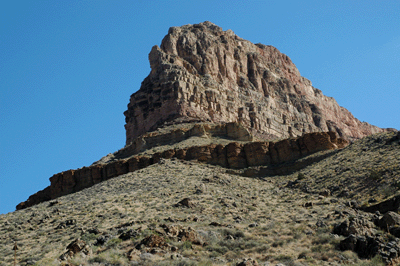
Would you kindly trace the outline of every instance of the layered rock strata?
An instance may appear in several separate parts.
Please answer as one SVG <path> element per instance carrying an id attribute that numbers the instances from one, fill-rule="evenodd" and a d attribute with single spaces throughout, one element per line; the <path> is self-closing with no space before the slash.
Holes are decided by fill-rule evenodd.
<path id="1" fill-rule="evenodd" d="M 167 121 L 209 121 L 217 123 L 237 122 L 248 128 L 253 135 L 262 139 L 284 138 L 300 136 L 304 133 L 334 131 L 343 137 L 353 139 L 384 131 L 379 128 L 358 120 L 346 109 L 338 105 L 335 99 L 323 95 L 321 91 L 313 87 L 310 81 L 302 77 L 290 58 L 273 47 L 261 44 L 254 44 L 237 36 L 230 30 L 224 31 L 209 21 L 198 24 L 170 28 L 168 33 L 163 39 L 160 47 L 154 46 L 149 55 L 151 71 L 142 83 L 140 90 L 132 95 L 126 113 L 126 144 L 128 145 L 141 135 L 149 131 L 154 130 Z"/>
<path id="2" fill-rule="evenodd" d="M 128 145 L 113 154 L 112 158 L 124 158 L 157 147 L 164 145 L 171 145 L 178 143 L 195 136 L 209 138 L 222 137 L 230 140 L 243 141 L 253 141 L 254 139 L 251 133 L 243 126 L 237 123 L 214 124 L 210 123 L 182 123 L 175 126 L 176 128 L 167 127 L 164 133 L 163 128 L 150 132 L 144 134 L 137 138 Z"/>
<path id="3" fill-rule="evenodd" d="M 89 167 L 85 167 L 75 170 L 70 170 L 53 175 L 50 179 L 50 186 L 30 196 L 28 200 L 19 204 L 17 210 L 26 208 L 30 206 L 84 189 L 100 182 L 114 177 L 141 169 L 158 162 L 163 158 L 167 159 L 174 158 L 185 160 L 196 160 L 200 162 L 212 164 L 237 169 L 253 166 L 278 164 L 295 160 L 319 151 L 341 148 L 347 145 L 347 141 L 338 137 L 335 132 L 320 132 L 306 134 L 302 137 L 287 139 L 276 142 L 250 142 L 246 143 L 232 142 L 226 145 L 217 144 L 213 144 L 202 146 L 196 146 L 180 149 L 173 149 L 167 150 L 161 153 L 156 153 L 150 156 L 134 156 L 105 164 L 95 164 Z"/>

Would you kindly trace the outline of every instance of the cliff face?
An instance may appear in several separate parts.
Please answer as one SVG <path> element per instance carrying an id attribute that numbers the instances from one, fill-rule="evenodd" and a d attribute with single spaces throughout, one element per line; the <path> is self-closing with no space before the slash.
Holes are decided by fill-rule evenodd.
<path id="1" fill-rule="evenodd" d="M 348 110 L 339 106 L 334 99 L 323 95 L 321 91 L 313 87 L 310 81 L 301 76 L 299 72 L 288 56 L 281 53 L 274 47 L 260 44 L 254 44 L 237 36 L 230 30 L 224 31 L 209 21 L 198 24 L 170 28 L 168 33 L 163 39 L 160 47 L 154 46 L 149 55 L 151 73 L 142 83 L 140 90 L 132 95 L 126 113 L 126 145 L 130 144 L 137 137 L 160 126 L 167 121 L 208 121 L 217 123 L 226 122 L 237 122 L 248 128 L 254 136 L 261 138 L 284 138 L 298 136 L 308 132 L 334 131 L 343 137 L 352 139 L 383 131 L 383 129 L 358 121 Z"/>

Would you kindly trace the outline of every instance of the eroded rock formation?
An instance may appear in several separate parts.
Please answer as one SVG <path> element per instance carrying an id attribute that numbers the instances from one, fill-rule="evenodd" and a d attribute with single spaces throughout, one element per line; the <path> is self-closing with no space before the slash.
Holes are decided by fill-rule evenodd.
<path id="1" fill-rule="evenodd" d="M 94 164 L 89 167 L 84 167 L 79 169 L 66 171 L 53 175 L 50 179 L 50 186 L 30 196 L 28 200 L 19 204 L 16 210 L 25 208 L 30 206 L 84 189 L 102 181 L 144 168 L 152 164 L 157 163 L 163 158 L 167 159 L 174 158 L 185 160 L 196 160 L 203 163 L 207 163 L 237 169 L 253 166 L 277 164 L 295 160 L 319 151 L 341 148 L 347 145 L 347 141 L 338 137 L 335 132 L 317 132 L 306 134 L 302 137 L 287 139 L 276 142 L 248 142 L 244 143 L 232 142 L 226 145 L 218 144 L 213 144 L 202 146 L 196 146 L 180 149 L 172 149 L 168 150 L 148 156 L 144 156 L 138 155 L 104 164 Z"/>
<path id="2" fill-rule="evenodd" d="M 300 136 L 304 133 L 334 131 L 343 137 L 352 139 L 383 131 L 379 128 L 358 120 L 346 109 L 338 105 L 335 99 L 323 95 L 321 91 L 313 87 L 310 81 L 302 77 L 290 58 L 273 47 L 261 44 L 254 44 L 237 36 L 230 30 L 224 31 L 209 21 L 198 24 L 170 28 L 168 33 L 163 39 L 160 47 L 154 46 L 149 55 L 151 73 L 142 83 L 140 90 L 132 95 L 126 113 L 126 144 L 128 145 L 141 135 L 158 127 L 167 121 L 209 121 L 217 123 L 238 122 L 251 130 L 252 134 L 260 139 L 284 138 Z"/>

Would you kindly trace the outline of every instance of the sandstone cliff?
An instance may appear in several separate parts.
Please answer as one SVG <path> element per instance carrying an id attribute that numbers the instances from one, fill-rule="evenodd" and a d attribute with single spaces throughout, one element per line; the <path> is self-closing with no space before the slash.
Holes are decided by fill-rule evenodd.
<path id="1" fill-rule="evenodd" d="M 367 135 L 384 131 L 378 127 L 359 121 L 346 109 L 338 105 L 335 99 L 323 95 L 321 91 L 313 87 L 310 81 L 301 76 L 299 72 L 288 56 L 281 53 L 274 47 L 261 44 L 254 44 L 237 36 L 230 30 L 224 31 L 209 21 L 198 24 L 170 28 L 168 33 L 163 39 L 160 47 L 154 46 L 149 55 L 151 73 L 142 83 L 140 90 L 132 95 L 126 113 L 126 145 L 130 144 L 139 136 L 158 127 L 167 121 L 177 120 L 182 121 L 238 122 L 250 129 L 253 135 L 261 139 L 282 138 L 298 136 L 308 132 L 335 131 L 341 136 L 350 139 L 361 138 Z"/>

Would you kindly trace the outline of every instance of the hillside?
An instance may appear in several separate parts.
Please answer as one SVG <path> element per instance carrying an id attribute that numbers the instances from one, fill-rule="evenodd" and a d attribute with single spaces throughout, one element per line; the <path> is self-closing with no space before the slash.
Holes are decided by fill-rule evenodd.
<path id="1" fill-rule="evenodd" d="M 230 30 L 224 31 L 211 22 L 170 28 L 160 45 L 152 47 L 149 57 L 151 72 L 143 81 L 139 90 L 131 96 L 125 114 L 126 146 L 101 158 L 90 166 L 63 171 L 50 177 L 50 185 L 16 206 L 17 211 L 0 216 L 0 265 L 10 265 L 15 260 L 21 265 L 288 265 L 397 265 L 400 260 L 400 192 L 400 133 L 394 129 L 383 129 L 360 121 L 333 99 L 324 95 L 302 76 L 290 58 L 271 46 L 254 44 L 239 37 Z"/>
<path id="2" fill-rule="evenodd" d="M 397 195 L 400 157 L 400 134 L 392 132 L 374 135 L 355 142 L 343 149 L 322 151 L 296 161 L 301 165 L 308 165 L 289 175 L 264 175 L 249 168 L 234 170 L 202 163 L 177 159 L 164 159 L 143 169 L 116 177 L 75 193 L 19 211 L 0 216 L 1 231 L 0 242 L 0 255 L 3 259 L 2 265 L 8 265 L 13 262 L 13 240 L 18 244 L 17 259 L 20 265 L 109 265 L 257 265 L 256 263 L 238 264 L 248 257 L 257 261 L 258 265 L 273 265 L 280 263 L 287 265 L 341 265 L 354 263 L 358 265 L 378 265 L 376 261 L 362 260 L 353 252 L 339 250 L 345 236 L 339 235 L 335 226 L 345 221 L 363 220 L 355 229 L 365 228 L 370 236 L 383 239 L 380 255 L 385 254 L 388 243 L 398 250 L 400 246 L 389 241 L 399 241 L 390 233 L 373 224 L 374 219 L 382 220 L 381 216 L 357 210 L 358 206 L 371 204 L 376 200 L 382 201 L 391 196 Z M 78 238 L 85 242 L 80 253 L 77 245 L 70 247 L 77 256 L 58 258 L 67 252 L 67 246 Z"/>

